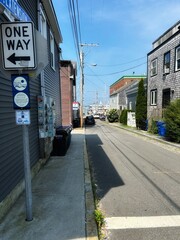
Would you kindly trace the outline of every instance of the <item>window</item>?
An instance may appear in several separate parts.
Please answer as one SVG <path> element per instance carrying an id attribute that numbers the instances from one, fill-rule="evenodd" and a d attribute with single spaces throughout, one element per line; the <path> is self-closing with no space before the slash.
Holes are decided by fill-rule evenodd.
<path id="1" fill-rule="evenodd" d="M 168 106 L 170 102 L 170 95 L 171 91 L 170 93 L 170 88 L 166 89 L 164 89 L 163 92 L 162 96 L 163 95 L 162 103 L 162 107 L 164 108 Z"/>
<path id="2" fill-rule="evenodd" d="M 178 70 L 180 70 L 180 47 L 179 45 L 176 49 L 175 55 L 176 53 L 175 60 L 175 68 L 176 72 Z"/>
<path id="3" fill-rule="evenodd" d="M 129 105 L 129 110 L 132 110 L 132 102 L 130 100 Z"/>
<path id="4" fill-rule="evenodd" d="M 170 72 L 170 52 L 168 52 L 164 54 L 164 63 L 163 68 L 164 66 L 163 73 L 165 74 L 169 74 Z"/>
<path id="5" fill-rule="evenodd" d="M 54 46 L 54 37 L 51 31 L 50 32 L 50 54 L 51 66 L 54 70 L 55 68 L 55 61 Z"/>
<path id="6" fill-rule="evenodd" d="M 47 38 L 47 27 L 46 18 L 41 6 L 40 7 L 40 30 L 42 37 L 43 35 L 46 40 Z"/>
<path id="7" fill-rule="evenodd" d="M 151 90 L 150 95 L 150 105 L 157 105 L 157 89 L 153 89 L 155 90 Z"/>
<path id="8" fill-rule="evenodd" d="M 153 76 L 157 74 L 157 59 L 155 59 L 151 61 L 151 76 Z"/>

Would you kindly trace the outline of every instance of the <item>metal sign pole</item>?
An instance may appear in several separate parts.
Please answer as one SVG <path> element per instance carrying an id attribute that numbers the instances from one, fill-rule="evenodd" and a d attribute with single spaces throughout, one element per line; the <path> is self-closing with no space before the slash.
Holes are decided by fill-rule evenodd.
<path id="1" fill-rule="evenodd" d="M 23 141 L 24 159 L 24 165 L 25 183 L 26 201 L 26 219 L 27 221 L 31 221 L 33 220 L 32 213 L 32 196 L 31 179 L 30 161 L 29 146 L 29 132 L 28 125 L 22 125 L 23 133 Z"/>

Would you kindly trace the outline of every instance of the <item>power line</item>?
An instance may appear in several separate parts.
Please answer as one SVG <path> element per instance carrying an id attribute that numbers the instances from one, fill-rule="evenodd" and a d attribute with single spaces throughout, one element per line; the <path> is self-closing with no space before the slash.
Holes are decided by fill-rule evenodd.
<path id="1" fill-rule="evenodd" d="M 81 41 L 81 33 L 80 20 L 79 9 L 78 0 L 76 0 L 76 6 L 78 17 L 78 23 L 79 35 L 80 43 Z"/>
<path id="2" fill-rule="evenodd" d="M 71 25 L 73 36 L 75 48 L 76 50 L 77 58 L 79 61 L 80 63 L 80 50 L 79 46 L 81 41 L 81 37 L 80 20 L 79 11 L 78 0 L 76 0 L 76 5 L 75 7 L 74 0 L 69 0 L 68 3 L 68 8 L 69 14 Z"/>
<path id="3" fill-rule="evenodd" d="M 145 64 L 147 64 L 147 62 L 142 63 L 140 64 L 127 69 L 126 69 L 116 72 L 105 74 L 96 74 L 96 75 L 84 74 L 87 76 L 105 76 L 118 74 L 132 69 L 136 68 Z"/>
<path id="4" fill-rule="evenodd" d="M 130 63 L 135 62 L 142 59 L 147 58 L 147 56 L 143 56 L 145 57 L 138 58 L 127 62 L 117 64 L 109 65 L 110 64 L 106 65 L 99 65 L 98 63 L 98 66 L 103 67 L 112 67 L 125 65 Z"/>

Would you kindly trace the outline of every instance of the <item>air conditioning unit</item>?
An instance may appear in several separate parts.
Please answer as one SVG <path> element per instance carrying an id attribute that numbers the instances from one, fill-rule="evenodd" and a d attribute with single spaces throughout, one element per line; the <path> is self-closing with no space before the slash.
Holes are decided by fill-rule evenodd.
<path id="1" fill-rule="evenodd" d="M 170 70 L 170 69 L 165 67 L 164 70 L 164 74 L 169 74 Z"/>

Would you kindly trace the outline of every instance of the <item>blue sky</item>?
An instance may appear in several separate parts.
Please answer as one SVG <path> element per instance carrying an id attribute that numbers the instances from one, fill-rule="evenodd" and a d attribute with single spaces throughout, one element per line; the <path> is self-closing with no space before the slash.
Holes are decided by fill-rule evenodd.
<path id="1" fill-rule="evenodd" d="M 100 45 L 97 47 L 82 47 L 85 54 L 85 64 L 84 71 L 85 75 L 84 96 L 85 104 L 91 104 L 98 101 L 104 103 L 108 100 L 109 86 L 123 76 L 126 75 L 140 75 L 147 73 L 147 53 L 151 51 L 153 42 L 168 29 L 180 20 L 180 0 L 113 0 L 109 1 L 105 0 L 78 0 L 81 35 L 81 42 L 90 44 L 93 43 Z M 77 61 L 77 56 L 74 43 L 68 10 L 68 0 L 52 0 L 59 23 L 63 38 L 63 42 L 61 45 L 63 59 Z M 79 88 L 80 72 L 78 66 L 77 87 L 77 94 L 79 97 Z M 98 66 L 91 66 L 96 63 Z"/>

